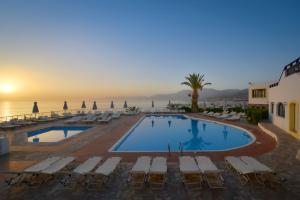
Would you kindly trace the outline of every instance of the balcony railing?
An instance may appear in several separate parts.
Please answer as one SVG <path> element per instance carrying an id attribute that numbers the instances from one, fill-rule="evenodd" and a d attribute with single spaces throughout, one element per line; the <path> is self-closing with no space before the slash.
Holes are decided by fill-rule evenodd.
<path id="1" fill-rule="evenodd" d="M 296 73 L 300 72 L 300 58 L 299 58 L 295 60 L 291 63 L 286 66 L 285 67 L 285 76 L 288 76 L 293 74 Z"/>

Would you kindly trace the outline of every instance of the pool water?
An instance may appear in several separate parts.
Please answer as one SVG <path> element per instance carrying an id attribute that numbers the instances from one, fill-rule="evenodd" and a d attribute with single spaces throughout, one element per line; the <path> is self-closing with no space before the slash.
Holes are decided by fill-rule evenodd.
<path id="1" fill-rule="evenodd" d="M 28 132 L 27 135 L 27 141 L 32 143 L 51 142 L 58 142 L 64 140 L 80 133 L 87 130 L 92 127 L 84 126 L 80 127 L 62 126 L 64 127 L 50 127 L 34 131 Z"/>
<path id="2" fill-rule="evenodd" d="M 146 115 L 123 137 L 111 148 L 111 151 L 122 152 L 144 152 L 159 151 L 157 152 L 172 151 L 220 151 L 238 148 L 252 143 L 256 138 L 245 130 L 222 124 L 213 122 L 190 118 L 183 115 Z"/>

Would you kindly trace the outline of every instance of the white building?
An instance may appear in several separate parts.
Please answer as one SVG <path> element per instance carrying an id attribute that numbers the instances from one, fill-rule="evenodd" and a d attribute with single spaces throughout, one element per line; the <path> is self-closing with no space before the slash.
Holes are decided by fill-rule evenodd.
<path id="1" fill-rule="evenodd" d="M 299 105 L 300 101 L 300 58 L 296 59 L 296 60 L 285 66 L 279 79 L 277 82 L 261 84 L 249 84 L 249 106 L 267 106 L 269 110 L 269 119 L 273 124 L 289 133 L 300 140 L 300 133 L 299 129 L 300 121 Z"/>

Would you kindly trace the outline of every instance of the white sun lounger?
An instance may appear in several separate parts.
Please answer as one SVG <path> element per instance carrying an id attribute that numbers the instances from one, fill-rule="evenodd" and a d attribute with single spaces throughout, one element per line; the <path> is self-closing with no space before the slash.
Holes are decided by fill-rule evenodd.
<path id="1" fill-rule="evenodd" d="M 74 157 L 65 157 L 54 163 L 44 170 L 41 171 L 41 173 L 45 174 L 52 175 L 58 172 L 63 169 L 68 165 L 74 161 L 75 161 L 76 158 Z"/>
<path id="2" fill-rule="evenodd" d="M 108 158 L 97 170 L 96 168 L 95 174 L 98 174 L 109 177 L 115 170 L 121 161 L 121 157 L 110 157 L 112 158 Z"/>
<path id="3" fill-rule="evenodd" d="M 242 184 L 245 184 L 251 180 L 249 175 L 254 174 L 255 172 L 252 168 L 247 165 L 243 161 L 236 157 L 231 156 L 225 157 L 225 161 L 231 169 L 232 169 L 241 176 L 238 176 L 244 178 L 240 180 Z"/>
<path id="4" fill-rule="evenodd" d="M 118 167 L 120 163 L 122 158 L 120 157 L 112 157 L 110 158 L 109 158 L 93 172 L 89 174 L 88 185 L 88 187 L 91 187 L 93 185 L 101 188 L 101 186 L 108 183 L 111 179 L 112 175 L 117 171 L 117 167 Z"/>
<path id="5" fill-rule="evenodd" d="M 94 157 L 92 157 L 87 160 L 83 163 L 76 167 L 73 171 L 73 173 L 84 175 L 92 171 L 99 163 L 102 159 L 102 157 L 96 156 Z"/>
<path id="6" fill-rule="evenodd" d="M 247 156 L 242 156 L 239 158 L 255 171 L 255 178 L 256 178 L 258 182 L 263 184 L 267 181 L 268 183 L 269 181 L 271 185 L 276 184 L 280 184 L 281 182 L 281 178 L 277 175 L 275 171 L 267 166 L 256 160 L 255 158 Z"/>
<path id="7" fill-rule="evenodd" d="M 133 188 L 138 189 L 142 188 L 147 179 L 147 175 L 150 169 L 151 158 L 147 156 L 142 156 L 140 157 L 139 157 L 134 165 L 131 170 L 129 174 L 130 175 L 128 181 Z"/>
<path id="8" fill-rule="evenodd" d="M 165 184 L 166 180 L 167 166 L 167 159 L 164 157 L 157 157 L 153 158 L 151 166 L 149 171 L 149 175 L 148 180 L 149 184 L 152 189 L 162 189 Z"/>
<path id="9" fill-rule="evenodd" d="M 272 172 L 274 171 L 265 165 L 261 163 L 252 157 L 246 156 L 242 156 L 239 158 L 243 161 L 249 166 L 256 172 Z"/>
<path id="10" fill-rule="evenodd" d="M 240 120 L 240 116 L 241 115 L 238 114 L 234 115 L 230 117 L 226 118 L 226 120 L 235 121 L 236 121 Z"/>
<path id="11" fill-rule="evenodd" d="M 87 177 L 86 175 L 96 168 L 96 167 L 100 162 L 102 159 L 102 157 L 96 156 L 90 158 L 81 164 L 79 165 L 71 172 L 60 181 L 60 183 L 64 185 L 65 188 L 72 188 L 72 186 L 80 184 L 82 185 L 86 183 L 87 181 Z"/>
<path id="12" fill-rule="evenodd" d="M 185 186 L 188 190 L 199 190 L 201 187 L 202 177 L 201 172 L 196 162 L 192 157 L 188 156 L 180 156 L 179 159 L 179 166 L 182 180 Z"/>
<path id="13" fill-rule="evenodd" d="M 57 157 L 58 156 L 54 157 L 51 157 L 44 160 L 30 167 L 25 169 L 24 172 L 31 173 L 36 173 L 46 169 L 51 165 L 60 159 L 61 159 L 61 157 Z"/>
<path id="14" fill-rule="evenodd" d="M 112 118 L 115 119 L 116 119 L 120 118 L 121 114 L 121 112 L 116 112 L 112 114 Z"/>
<path id="15" fill-rule="evenodd" d="M 72 117 L 72 118 L 65 121 L 65 123 L 69 124 L 73 124 L 78 122 L 83 118 L 80 116 L 76 116 Z"/>
<path id="16" fill-rule="evenodd" d="M 97 116 L 94 114 L 89 114 L 86 119 L 82 120 L 82 122 L 87 123 L 92 123 L 96 121 L 97 120 Z"/>
<path id="17" fill-rule="evenodd" d="M 223 184 L 224 180 L 221 174 L 222 171 L 218 169 L 215 165 L 211 160 L 211 159 L 205 156 L 197 156 L 196 159 L 198 166 L 200 170 L 204 175 L 204 177 L 208 184 L 210 188 L 223 188 Z"/>
<path id="18" fill-rule="evenodd" d="M 43 170 L 44 170 L 54 163 L 61 159 L 60 157 L 51 157 L 42 161 L 27 168 L 22 171 L 14 172 L 8 172 L 6 173 L 13 174 L 17 174 L 17 176 L 9 178 L 10 179 L 5 180 L 5 182 L 9 185 L 21 184 L 22 183 L 28 181 L 26 182 L 30 182 L 34 175 L 38 174 Z"/>

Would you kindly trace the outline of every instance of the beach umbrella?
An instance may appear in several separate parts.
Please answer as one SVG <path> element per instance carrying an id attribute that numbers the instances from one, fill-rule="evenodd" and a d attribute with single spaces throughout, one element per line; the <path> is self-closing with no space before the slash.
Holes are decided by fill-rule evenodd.
<path id="1" fill-rule="evenodd" d="M 125 100 L 123 108 L 127 108 L 128 107 L 127 102 L 126 100 Z"/>
<path id="2" fill-rule="evenodd" d="M 83 100 L 81 108 L 84 109 L 86 108 L 85 100 L 84 102 Z"/>
<path id="3" fill-rule="evenodd" d="M 68 106 L 66 101 L 64 101 L 63 109 L 64 111 L 68 110 Z"/>
<path id="4" fill-rule="evenodd" d="M 39 109 L 37 103 L 38 102 L 34 102 L 34 104 L 32 112 L 33 114 L 34 112 L 35 116 L 36 118 L 36 114 L 39 113 Z"/>
<path id="5" fill-rule="evenodd" d="M 154 106 L 154 101 L 152 99 L 152 109 Z"/>
<path id="6" fill-rule="evenodd" d="M 94 110 L 98 110 L 97 109 L 96 101 L 94 101 L 92 109 Z"/>
<path id="7" fill-rule="evenodd" d="M 114 109 L 114 104 L 112 100 L 111 103 L 110 108 L 113 109 Z"/>

